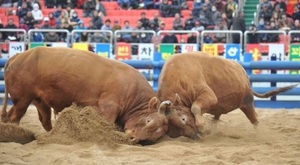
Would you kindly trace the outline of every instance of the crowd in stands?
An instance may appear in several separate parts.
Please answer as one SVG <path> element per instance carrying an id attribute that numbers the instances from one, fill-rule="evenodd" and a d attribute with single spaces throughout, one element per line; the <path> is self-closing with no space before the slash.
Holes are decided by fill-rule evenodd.
<path id="1" fill-rule="evenodd" d="M 95 30 L 97 29 L 114 31 L 122 29 L 127 30 L 152 30 L 156 32 L 160 30 L 190 30 L 200 32 L 207 29 L 212 30 L 241 30 L 243 33 L 246 29 L 242 12 L 236 12 L 238 3 L 236 0 L 194 0 L 189 7 L 189 0 L 117 0 L 118 8 L 116 12 L 124 10 L 143 10 L 146 12 L 141 12 L 140 17 L 136 22 L 113 20 L 107 13 L 107 8 L 103 5 L 104 1 L 96 0 L 47 0 L 43 1 L 35 0 L 0 0 L 2 10 L 7 8 L 5 15 L 9 15 L 7 23 L 0 22 L 0 28 L 19 29 L 23 29 L 27 31 L 31 29 L 64 29 L 70 32 L 75 29 L 81 30 L 88 29 Z M 259 21 L 258 25 L 252 24 L 248 29 L 254 32 L 257 30 L 276 30 L 280 29 L 289 30 L 300 30 L 299 20 L 300 14 L 300 0 L 294 5 L 290 4 L 288 0 L 278 0 L 274 1 L 268 0 L 263 0 L 260 5 Z M 118 41 L 133 43 L 147 43 L 151 42 L 176 43 L 196 43 L 197 37 L 191 33 L 187 39 L 180 39 L 173 33 L 169 33 L 158 39 L 147 33 L 138 33 L 134 32 L 128 33 L 123 32 L 118 38 Z M 30 42 L 66 42 L 67 36 L 64 32 L 34 32 L 30 38 Z M 108 33 L 85 33 L 77 32 L 73 39 L 78 42 L 109 42 L 112 36 Z M 248 39 L 250 43 L 271 42 L 278 42 L 279 38 L 278 34 L 265 34 L 249 33 Z M 212 35 L 205 34 L 203 41 L 206 43 L 226 43 L 226 33 L 217 33 Z M 22 41 L 22 34 L 15 32 L 0 33 L 0 42 L 8 40 Z M 300 34 L 295 34 L 292 38 L 292 42 L 300 42 Z M 157 10 L 152 19 L 147 14 L 147 10 Z M 168 25 L 163 20 L 167 18 L 173 19 L 172 26 Z M 239 43 L 239 36 L 233 36 L 233 43 Z M 42 9 L 54 9 L 50 12 L 45 15 Z M 189 11 L 189 13 L 184 15 L 182 11 Z M 233 13 L 238 13 L 234 18 Z"/>

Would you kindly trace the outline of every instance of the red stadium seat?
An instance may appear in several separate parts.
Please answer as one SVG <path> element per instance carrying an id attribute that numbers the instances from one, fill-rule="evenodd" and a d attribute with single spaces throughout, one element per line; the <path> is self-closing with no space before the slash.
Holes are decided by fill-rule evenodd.
<path id="1" fill-rule="evenodd" d="M 189 10 L 183 10 L 182 9 L 181 14 L 184 18 L 188 18 L 190 15 L 191 11 Z"/>
<path id="2" fill-rule="evenodd" d="M 43 8 L 45 9 L 42 9 L 42 14 L 43 12 L 44 17 L 48 17 L 48 14 L 51 12 L 53 12 L 54 14 L 55 10 L 56 9 L 51 8 L 53 9 L 48 8 L 50 9 L 46 8 Z"/>
<path id="3" fill-rule="evenodd" d="M 105 1 L 101 1 L 101 2 L 106 10 L 119 10 L 120 7 L 119 6 L 117 2 L 115 1 L 109 2 Z"/>
<path id="4" fill-rule="evenodd" d="M 6 9 L 1 7 L 0 10 L 0 14 L 1 16 L 5 16 L 6 14 Z"/>
<path id="5" fill-rule="evenodd" d="M 81 9 L 74 9 L 77 13 L 79 17 L 82 17 L 83 15 L 83 10 Z"/>
<path id="6" fill-rule="evenodd" d="M 187 1 L 187 5 L 189 10 L 193 9 L 193 5 L 194 1 Z"/>

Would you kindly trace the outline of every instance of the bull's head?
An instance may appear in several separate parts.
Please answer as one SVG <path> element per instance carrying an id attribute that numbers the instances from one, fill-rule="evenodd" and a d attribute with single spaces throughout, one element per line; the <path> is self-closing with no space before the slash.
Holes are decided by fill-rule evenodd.
<path id="1" fill-rule="evenodd" d="M 195 140 L 197 140 L 201 137 L 198 131 L 197 127 L 195 123 L 195 118 L 193 114 L 191 112 L 190 108 L 187 107 L 183 105 L 179 96 L 176 93 L 176 97 L 174 102 L 171 106 L 170 108 L 170 112 L 167 116 L 168 120 L 168 128 L 167 135 L 173 138 L 175 138 L 181 136 L 185 136 Z"/>
<path id="2" fill-rule="evenodd" d="M 150 143 L 154 142 L 164 135 L 165 135 L 166 132 L 168 128 L 168 121 L 166 117 L 166 111 L 172 103 L 170 101 L 166 101 L 162 102 L 159 106 L 159 100 L 155 97 L 153 97 L 149 102 L 148 108 L 149 106 L 148 112 L 150 112 L 144 115 L 140 115 L 136 120 L 133 119 L 126 123 L 125 126 L 125 132 L 130 138 L 131 144 L 142 143 Z M 158 107 L 158 112 L 157 110 Z"/>

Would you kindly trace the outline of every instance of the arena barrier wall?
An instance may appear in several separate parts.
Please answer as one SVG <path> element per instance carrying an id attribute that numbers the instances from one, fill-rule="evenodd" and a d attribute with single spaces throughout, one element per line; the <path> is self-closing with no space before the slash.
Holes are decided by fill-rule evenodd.
<path id="1" fill-rule="evenodd" d="M 222 48 L 222 56 L 219 52 L 218 56 L 238 61 L 244 67 L 248 74 L 254 91 L 259 93 L 263 93 L 273 89 L 287 85 L 298 83 L 300 82 L 300 44 L 298 43 L 288 44 L 289 39 L 285 39 L 285 38 L 290 36 L 292 32 L 288 33 L 289 36 L 280 32 L 284 37 L 283 43 L 260 43 L 255 45 L 246 43 L 242 41 L 238 44 L 224 43 L 224 48 Z M 160 50 L 152 53 L 153 55 L 150 60 L 131 59 L 122 61 L 138 69 L 150 70 L 152 72 L 143 72 L 144 76 L 151 82 L 154 90 L 157 90 L 160 71 L 167 57 L 171 56 L 172 54 Z M 255 106 L 263 108 L 300 108 L 300 84 L 298 87 L 268 99 L 263 99 L 255 98 Z M 110 58 L 110 53 L 116 45 L 116 41 L 110 40 L 110 43 L 101 43 L 95 48 L 96 54 Z M 73 31 L 72 33 L 66 32 L 68 36 L 66 40 L 71 42 L 70 43 L 66 42 L 66 47 L 72 47 L 76 49 L 82 49 L 82 47 L 74 47 L 73 35 L 80 31 Z M 214 46 L 221 43 L 215 43 L 211 44 L 206 44 L 203 51 L 208 53 L 216 51 L 219 47 Z M 30 44 L 30 40 L 25 38 L 30 36 L 34 31 L 30 31 L 24 34 L 25 39 L 21 42 L 31 48 Z M 0 73 L 0 80 L 3 84 L 0 84 L 0 94 L 3 95 L 4 91 L 4 85 L 3 81 L 4 79 L 3 70 Z M 8 58 L 0 58 L 0 68 L 3 68 Z M 211 33 L 211 31 L 202 31 L 200 36 L 200 33 L 196 32 L 197 36 L 201 37 L 206 33 Z M 25 48 L 20 49 L 16 45 L 16 51 L 22 52 L 26 50 Z M 120 31 L 111 34 L 115 40 L 117 34 L 122 32 Z M 266 44 L 268 49 L 268 54 L 263 54 Z M 0 29 L 0 32 L 10 31 L 10 29 Z M 54 46 L 62 46 L 60 42 L 54 44 Z M 266 86 L 262 85 L 255 85 L 256 83 L 260 84 L 264 83 L 268 84 Z M 197 37 L 197 45 L 201 40 Z M 156 35 L 158 36 L 163 32 L 157 32 Z M 168 31 L 172 33 L 176 33 L 176 31 Z M 45 44 L 41 43 L 43 46 L 49 46 Z M 248 48 L 243 49 L 242 45 Z M 232 35 L 229 31 L 228 36 Z M 245 34 L 250 33 L 247 30 Z M 102 51 L 104 47 L 106 51 Z M 292 33 L 299 33 L 296 31 Z M 16 31 L 16 29 L 12 29 L 12 30 Z M 100 29 L 99 32 L 103 32 Z M 24 31 L 20 31 L 20 32 L 24 33 Z M 244 55 L 242 53 L 244 49 Z M 42 30 L 41 32 L 46 32 Z"/>

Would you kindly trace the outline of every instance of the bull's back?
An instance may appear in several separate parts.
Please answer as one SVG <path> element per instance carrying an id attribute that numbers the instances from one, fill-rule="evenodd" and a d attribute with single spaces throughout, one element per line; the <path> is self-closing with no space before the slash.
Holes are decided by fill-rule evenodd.
<path id="1" fill-rule="evenodd" d="M 129 94 L 133 91 L 130 86 L 138 85 L 146 91 L 151 92 L 151 87 L 143 76 L 136 70 L 130 66 L 123 63 L 98 56 L 90 52 L 66 48 L 56 48 L 38 47 L 21 53 L 17 59 L 13 61 L 14 68 L 12 73 L 14 73 L 13 77 L 18 76 L 18 79 L 25 82 L 18 81 L 18 84 L 30 88 L 36 96 L 42 98 L 43 100 L 47 100 L 48 104 L 54 107 L 59 105 L 58 109 L 64 108 L 68 104 L 72 102 L 76 102 L 83 105 L 96 105 L 102 93 L 111 93 L 111 97 L 118 96 L 118 99 L 123 99 L 124 93 Z"/>
<path id="2" fill-rule="evenodd" d="M 180 97 L 187 97 L 191 104 L 197 95 L 201 94 L 201 91 L 196 91 L 202 89 L 203 85 L 208 85 L 215 93 L 219 101 L 220 100 L 227 97 L 228 98 L 233 99 L 238 102 L 241 100 L 236 100 L 241 96 L 236 96 L 237 93 L 242 93 L 239 91 L 244 91 L 249 87 L 249 83 L 248 78 L 243 68 L 237 63 L 233 61 L 224 59 L 210 55 L 200 52 L 189 53 L 179 54 L 172 56 L 165 64 L 161 74 L 160 81 L 160 88 L 159 92 L 161 96 L 167 96 L 174 95 L 174 93 L 182 93 Z M 227 99 L 223 100 L 227 102 Z"/>

